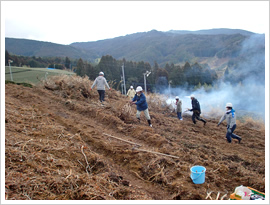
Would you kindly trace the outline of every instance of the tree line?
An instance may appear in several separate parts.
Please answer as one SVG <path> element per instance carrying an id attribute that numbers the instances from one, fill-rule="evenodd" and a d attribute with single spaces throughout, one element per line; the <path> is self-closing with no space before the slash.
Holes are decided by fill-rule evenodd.
<path id="1" fill-rule="evenodd" d="M 148 62 L 140 61 L 138 62 L 128 61 L 124 59 L 122 60 L 115 60 L 111 55 L 102 56 L 102 57 L 97 65 L 95 67 L 86 61 L 79 59 L 75 72 L 81 76 L 87 75 L 93 81 L 98 75 L 99 71 L 103 71 L 107 80 L 112 82 L 114 88 L 120 90 L 121 83 L 122 77 L 122 66 L 124 66 L 125 81 L 127 89 L 130 85 L 137 86 L 144 86 L 144 74 L 148 71 L 152 73 L 146 78 L 147 84 L 147 90 L 154 92 L 160 92 L 169 86 L 174 87 L 184 86 L 187 88 L 198 88 L 198 86 L 212 86 L 218 77 L 215 71 L 210 69 L 208 66 L 203 66 L 196 63 L 192 65 L 188 62 L 185 63 L 184 66 L 176 65 L 167 63 L 164 68 L 159 67 L 156 61 L 152 67 Z"/>
<path id="2" fill-rule="evenodd" d="M 30 57 L 26 56 L 21 56 L 9 54 L 9 53 L 6 49 L 5 54 L 5 65 L 7 66 L 9 65 L 8 60 L 12 60 L 13 61 L 11 65 L 14 66 L 20 67 L 47 68 L 64 69 L 71 69 L 71 71 L 73 67 L 76 66 L 78 59 L 71 59 L 67 57 L 63 58 L 59 57 L 38 57 L 34 56 Z"/>
<path id="3" fill-rule="evenodd" d="M 55 57 L 49 57 L 43 58 L 34 56 L 30 57 L 11 55 L 6 51 L 5 65 L 8 66 L 8 59 L 13 60 L 12 66 L 45 67 L 43 68 L 49 67 L 59 69 L 69 69 L 80 76 L 88 76 L 90 80 L 94 80 L 100 71 L 104 72 L 106 78 L 111 84 L 114 89 L 121 90 L 121 85 L 123 84 L 122 65 L 124 69 L 126 87 L 127 89 L 132 85 L 136 87 L 140 85 L 144 88 L 144 74 L 147 70 L 152 73 L 147 77 L 145 75 L 148 91 L 153 92 L 160 92 L 169 86 L 174 87 L 184 86 L 187 88 L 198 88 L 202 86 L 207 87 L 211 87 L 218 78 L 216 72 L 207 66 L 196 63 L 191 65 L 188 61 L 183 66 L 167 63 L 162 69 L 155 60 L 153 67 L 147 62 L 141 61 L 137 62 L 131 61 L 127 61 L 125 58 L 121 60 L 115 60 L 111 55 L 102 56 L 98 63 L 92 63 L 81 59 L 75 59 Z"/>

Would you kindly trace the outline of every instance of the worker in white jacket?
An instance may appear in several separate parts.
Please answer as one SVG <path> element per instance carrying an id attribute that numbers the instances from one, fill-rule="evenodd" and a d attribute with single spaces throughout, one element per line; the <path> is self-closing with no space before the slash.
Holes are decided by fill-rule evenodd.
<path id="1" fill-rule="evenodd" d="M 127 95 L 130 99 L 131 101 L 133 99 L 136 93 L 136 92 L 133 88 L 133 86 L 130 86 L 130 88 L 127 93 Z"/>
<path id="2" fill-rule="evenodd" d="M 227 103 L 226 105 L 226 109 L 227 109 L 225 113 L 221 118 L 217 126 L 219 126 L 223 120 L 224 121 L 226 118 L 227 126 L 227 130 L 226 137 L 228 142 L 231 143 L 232 139 L 232 138 L 237 139 L 239 143 L 241 142 L 242 138 L 234 134 L 233 133 L 236 128 L 236 116 L 235 111 L 232 107 L 232 103 Z"/>
<path id="3" fill-rule="evenodd" d="M 177 116 L 179 120 L 183 120 L 182 117 L 182 102 L 179 98 L 178 96 L 175 97 L 176 101 L 176 110 Z"/>
<path id="4" fill-rule="evenodd" d="M 108 84 L 104 76 L 104 73 L 102 72 L 100 72 L 98 77 L 95 80 L 93 84 L 90 89 L 90 91 L 96 86 L 97 86 L 97 90 L 99 94 L 99 99 L 101 103 L 104 101 L 106 100 L 104 100 L 105 94 L 105 85 L 110 91 L 111 89 Z"/>

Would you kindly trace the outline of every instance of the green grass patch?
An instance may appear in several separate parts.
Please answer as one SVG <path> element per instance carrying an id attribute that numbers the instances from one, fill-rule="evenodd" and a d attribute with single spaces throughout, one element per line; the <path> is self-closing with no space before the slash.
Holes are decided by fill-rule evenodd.
<path id="1" fill-rule="evenodd" d="M 21 84 L 25 83 L 26 84 L 30 84 L 35 85 L 39 83 L 47 78 L 51 76 L 60 75 L 76 75 L 75 73 L 63 70 L 56 69 L 38 68 L 19 67 L 15 67 L 11 66 L 11 70 L 13 79 L 13 82 L 17 84 L 19 83 Z M 11 78 L 9 66 L 6 66 L 5 69 L 5 80 L 7 81 L 11 81 Z"/>
<path id="2" fill-rule="evenodd" d="M 26 83 L 16 83 L 13 81 L 6 80 L 5 83 L 6 84 L 12 84 L 23 85 L 24 87 L 28 87 L 32 88 L 34 86 L 32 84 Z"/>

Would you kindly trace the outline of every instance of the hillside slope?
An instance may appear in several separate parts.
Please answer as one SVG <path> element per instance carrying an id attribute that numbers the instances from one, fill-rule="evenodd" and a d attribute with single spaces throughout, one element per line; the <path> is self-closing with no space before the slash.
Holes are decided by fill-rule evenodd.
<path id="1" fill-rule="evenodd" d="M 76 42 L 69 45 L 62 45 L 46 42 L 21 39 L 5 38 L 6 50 L 13 54 L 27 56 L 38 56 L 43 57 L 54 56 L 74 58 L 78 59 L 81 58 L 90 61 L 95 62 L 104 55 L 109 55 L 118 60 L 122 60 L 124 58 L 129 61 L 143 61 L 154 65 L 155 60 L 161 67 L 165 67 L 166 63 L 182 64 L 188 61 L 192 63 L 209 63 L 212 67 L 214 59 L 216 65 L 213 68 L 224 70 L 231 60 L 238 60 L 242 48 L 243 42 L 252 36 L 258 35 L 262 39 L 264 39 L 264 34 L 256 34 L 248 31 L 237 29 L 208 29 L 210 30 L 190 31 L 179 31 L 173 30 L 165 32 L 154 30 L 147 32 L 140 32 L 119 37 L 91 42 Z"/>
<path id="2" fill-rule="evenodd" d="M 38 41 L 25 39 L 7 38 L 5 38 L 5 49 L 9 51 L 12 54 L 26 56 L 47 57 L 68 57 L 76 59 L 82 58 L 83 59 L 89 60 L 97 58 L 97 55 L 88 51 L 89 52 L 85 52 L 84 50 L 70 46 L 71 45 L 64 45 L 47 42 Z"/>
<path id="3" fill-rule="evenodd" d="M 176 114 L 171 112 L 170 107 L 164 104 L 160 96 L 148 96 L 149 110 L 152 118 L 153 128 L 148 127 L 146 120 L 143 116 L 140 125 L 137 121 L 135 115 L 135 107 L 128 107 L 128 100 L 115 90 L 106 91 L 106 102 L 104 107 L 99 104 L 96 90 L 89 92 L 91 83 L 87 78 L 59 76 L 48 80 L 45 84 L 32 88 L 11 84 L 6 84 L 5 89 L 5 196 L 7 200 L 50 200 L 60 199 L 74 200 L 78 199 L 97 200 L 190 200 L 205 199 L 208 190 L 215 191 L 211 197 L 215 199 L 219 190 L 226 200 L 238 185 L 249 186 L 263 192 L 265 191 L 265 140 L 264 127 L 248 120 L 245 124 L 238 122 L 236 133 L 243 138 L 241 145 L 235 142 L 228 144 L 225 139 L 225 123 L 217 127 L 218 119 L 208 119 L 205 128 L 202 123 L 193 124 L 189 115 L 184 115 L 183 121 L 177 120 Z M 200 165 L 206 167 L 205 183 L 200 185 L 193 183 L 190 177 L 190 168 L 195 165 Z"/>
<path id="4" fill-rule="evenodd" d="M 152 30 L 153 31 L 132 34 L 111 39 L 102 40 L 93 42 L 86 42 L 72 43 L 71 46 L 93 52 L 95 52 L 100 56 L 109 54 L 110 55 L 117 59 L 123 59 L 135 61 L 145 61 L 151 64 L 155 61 L 163 67 L 167 62 L 172 63 L 176 63 L 190 61 L 194 58 L 209 58 L 217 56 L 220 58 L 233 58 L 238 56 L 242 46 L 241 44 L 248 36 L 237 33 L 235 33 L 229 35 L 225 34 L 195 34 L 191 33 L 183 34 L 168 32 L 163 32 Z"/>
<path id="5" fill-rule="evenodd" d="M 216 29 L 207 29 L 195 31 L 181 30 L 171 30 L 167 32 L 169 32 L 179 34 L 194 34 L 211 35 L 220 35 L 218 34 L 225 35 L 223 34 L 228 35 L 239 34 L 249 36 L 255 34 L 255 33 L 248 31 L 240 29 L 232 29 L 222 28 L 218 28 Z"/>

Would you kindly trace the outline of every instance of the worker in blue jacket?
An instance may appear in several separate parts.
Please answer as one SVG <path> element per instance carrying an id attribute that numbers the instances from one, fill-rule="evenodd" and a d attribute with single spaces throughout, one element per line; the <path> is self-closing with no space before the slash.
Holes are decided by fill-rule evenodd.
<path id="1" fill-rule="evenodd" d="M 143 90 L 141 86 L 138 86 L 136 89 L 136 94 L 130 103 L 132 104 L 136 104 L 137 106 L 137 111 L 136 116 L 139 122 L 140 122 L 140 115 L 141 111 L 143 111 L 150 127 L 152 127 L 151 120 L 148 109 L 148 104 L 147 104 L 145 95 L 143 94 Z"/>

